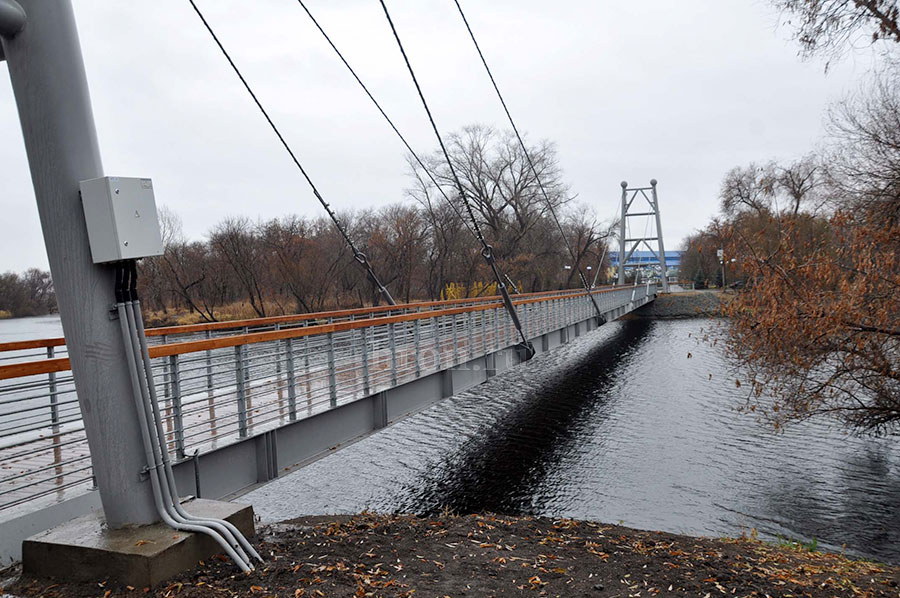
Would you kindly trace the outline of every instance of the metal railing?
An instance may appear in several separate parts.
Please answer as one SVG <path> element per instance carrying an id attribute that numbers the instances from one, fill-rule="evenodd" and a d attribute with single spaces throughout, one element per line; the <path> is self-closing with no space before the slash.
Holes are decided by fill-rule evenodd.
<path id="1" fill-rule="evenodd" d="M 282 426 L 515 344 L 517 339 L 514 327 L 497 296 L 465 300 L 409 304 L 240 321 L 149 329 L 152 363 L 170 453 L 177 461 Z M 90 455 L 63 338 L 0 344 L 0 520 L 82 493 L 92 487 Z M 514 296 L 527 335 L 533 338 L 593 317 L 595 310 L 583 291 L 561 291 Z M 652 285 L 599 289 L 593 292 L 603 312 L 628 305 L 656 292 Z"/>

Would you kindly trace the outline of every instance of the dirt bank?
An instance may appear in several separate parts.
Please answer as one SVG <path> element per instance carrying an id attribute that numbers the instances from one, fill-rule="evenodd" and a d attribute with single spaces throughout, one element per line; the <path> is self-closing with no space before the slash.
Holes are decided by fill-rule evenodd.
<path id="1" fill-rule="evenodd" d="M 659 295 L 656 300 L 625 316 L 624 319 L 674 319 L 700 317 L 716 317 L 723 302 L 732 295 L 715 290 L 705 290 L 703 291 L 686 291 Z"/>
<path id="2" fill-rule="evenodd" d="M 897 597 L 900 572 L 897 568 L 789 547 L 776 547 L 749 539 L 703 539 L 588 522 L 492 516 L 447 516 L 434 519 L 364 514 L 351 517 L 309 517 L 264 529 L 257 544 L 268 562 L 265 567 L 248 575 L 240 574 L 233 565 L 218 557 L 160 589 L 120 588 L 99 580 L 94 584 L 59 585 L 50 580 L 21 580 L 5 591 L 15 595 L 59 597 L 174 596 L 213 598 L 236 596 L 334 597 L 365 596 L 417 597 L 472 596 L 702 596 L 890 596 Z"/>

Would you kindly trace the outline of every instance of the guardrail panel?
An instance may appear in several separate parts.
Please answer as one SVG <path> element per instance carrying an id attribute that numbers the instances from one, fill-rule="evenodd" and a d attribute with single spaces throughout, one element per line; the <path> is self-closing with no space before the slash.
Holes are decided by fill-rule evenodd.
<path id="1" fill-rule="evenodd" d="M 422 303 L 233 322 L 150 329 L 151 361 L 169 451 L 176 460 L 188 458 L 354 401 L 515 344 L 519 340 L 513 324 L 496 296 L 463 300 Z M 0 344 L 0 519 L 84 492 L 92 483 L 89 453 L 63 339 L 47 339 Z M 532 339 L 590 318 L 595 313 L 591 300 L 580 290 L 514 295 L 525 328 Z M 595 290 L 597 302 L 605 312 L 625 306 L 655 293 L 655 287 L 643 286 Z"/>

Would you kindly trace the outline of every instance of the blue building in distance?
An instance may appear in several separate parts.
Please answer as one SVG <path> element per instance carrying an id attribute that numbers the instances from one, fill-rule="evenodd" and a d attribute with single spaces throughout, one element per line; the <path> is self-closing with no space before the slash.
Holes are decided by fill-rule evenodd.
<path id="1" fill-rule="evenodd" d="M 657 256 L 652 252 L 645 250 L 635 250 L 625 264 L 626 268 L 639 267 L 645 267 L 658 264 Z M 667 250 L 665 258 L 667 269 L 679 269 L 681 263 L 682 251 L 678 250 Z M 611 267 L 618 268 L 619 264 L 619 251 L 611 251 L 610 254 Z"/>

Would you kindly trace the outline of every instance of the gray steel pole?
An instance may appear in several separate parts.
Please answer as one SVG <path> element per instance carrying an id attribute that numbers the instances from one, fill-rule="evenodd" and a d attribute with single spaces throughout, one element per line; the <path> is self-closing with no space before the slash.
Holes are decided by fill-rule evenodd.
<path id="1" fill-rule="evenodd" d="M 80 45 L 70 0 L 19 0 L 26 15 L 26 25 L 12 37 L 0 37 L 14 91 L 47 252 L 93 466 L 108 526 L 115 527 L 157 521 L 149 481 L 141 479 L 141 470 L 148 464 L 139 440 L 141 436 L 126 363 L 126 351 L 118 322 L 110 318 L 115 278 L 111 268 L 93 265 L 79 193 L 79 181 L 101 177 L 103 172 Z"/>
<path id="2" fill-rule="evenodd" d="M 626 250 L 626 222 L 627 200 L 627 182 L 622 180 L 621 185 L 622 189 L 619 234 L 619 256 L 618 279 L 618 285 L 625 285 L 625 263 L 624 265 Z"/>
<path id="3" fill-rule="evenodd" d="M 652 191 L 652 198 L 654 206 L 656 222 L 656 228 L 658 241 L 659 258 L 661 265 L 663 292 L 668 294 L 669 290 L 667 276 L 666 258 L 663 239 L 663 235 L 661 227 L 661 219 L 657 193 L 657 181 L 655 178 L 650 180 Z"/>

